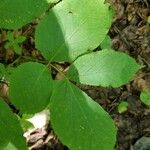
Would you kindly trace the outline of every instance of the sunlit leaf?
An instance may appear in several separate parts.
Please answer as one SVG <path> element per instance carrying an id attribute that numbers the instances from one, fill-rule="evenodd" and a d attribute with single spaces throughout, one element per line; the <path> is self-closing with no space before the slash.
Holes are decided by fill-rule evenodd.
<path id="1" fill-rule="evenodd" d="M 128 55 L 124 53 L 111 50 L 103 50 L 93 53 L 92 53 L 79 57 L 71 66 L 68 73 L 68 76 L 71 80 L 85 84 L 98 86 L 100 85 L 105 87 L 109 86 L 114 87 L 118 87 L 130 81 L 134 75 L 141 67 L 141 66 L 137 64 L 135 60 Z"/>
<path id="2" fill-rule="evenodd" d="M 35 43 L 38 50 L 40 50 L 44 57 L 49 60 L 66 61 L 74 60 L 77 56 L 89 50 L 95 49 L 102 41 L 105 37 L 108 31 L 112 21 L 112 14 L 107 5 L 105 5 L 103 0 L 82 0 L 78 1 L 74 0 L 65 0 L 60 2 L 54 7 L 53 7 L 45 18 L 39 24 L 36 30 L 35 39 Z"/>

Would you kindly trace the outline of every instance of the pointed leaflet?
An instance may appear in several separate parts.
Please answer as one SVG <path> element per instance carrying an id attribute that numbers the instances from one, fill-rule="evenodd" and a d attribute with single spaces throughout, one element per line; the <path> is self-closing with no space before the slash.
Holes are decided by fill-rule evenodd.
<path id="1" fill-rule="evenodd" d="M 41 64 L 32 62 L 30 62 L 22 64 L 15 69 L 14 69 L 12 74 L 10 78 L 10 88 L 9 90 L 11 102 L 19 109 L 23 112 L 26 113 L 35 113 L 45 108 L 49 102 L 52 89 L 52 81 L 50 72 L 47 67 Z"/>
<path id="2" fill-rule="evenodd" d="M 42 13 L 44 13 L 48 7 L 48 4 L 46 0 L 1 0 L 0 3 L 0 28 L 15 29 L 20 28 L 26 24 L 32 21 L 35 17 L 39 17 Z"/>
<path id="3" fill-rule="evenodd" d="M 61 61 L 68 61 L 73 60 L 79 55 L 89 50 L 96 48 L 105 37 L 111 24 L 112 20 L 112 15 L 108 8 L 104 3 L 104 1 L 100 0 L 79 0 L 81 1 L 73 0 L 64 0 L 57 4 L 41 22 L 38 26 L 36 30 L 35 39 L 36 47 L 40 50 L 44 57 L 50 60 Z"/>
<path id="4" fill-rule="evenodd" d="M 92 53 L 79 57 L 71 66 L 68 73 L 68 76 L 71 80 L 85 84 L 98 86 L 100 85 L 105 87 L 106 86 L 118 87 L 122 85 L 127 83 L 128 81 L 132 79 L 133 75 L 140 69 L 140 65 L 137 64 L 135 60 L 126 54 L 121 52 L 117 52 L 112 50 L 104 50 L 93 53 Z"/>
<path id="5" fill-rule="evenodd" d="M 55 86 L 55 88 L 51 98 L 50 105 L 50 116 L 54 130 L 62 142 L 70 148 L 70 150 L 98 150 L 99 148 L 102 150 L 112 150 L 114 146 L 115 142 L 115 140 L 116 130 L 113 122 L 109 115 L 105 112 L 101 106 L 100 106 L 95 102 L 86 94 L 74 85 L 68 81 L 64 80 L 65 81 L 58 82 Z"/>
<path id="6" fill-rule="evenodd" d="M 26 141 L 25 143 L 25 138 L 23 136 L 23 131 L 16 116 L 13 114 L 7 104 L 1 99 L 0 100 L 0 138 L 1 136 L 0 141 L 0 149 L 4 149 L 5 150 L 5 145 L 6 147 L 9 142 L 10 142 L 19 150 L 27 150 Z"/>

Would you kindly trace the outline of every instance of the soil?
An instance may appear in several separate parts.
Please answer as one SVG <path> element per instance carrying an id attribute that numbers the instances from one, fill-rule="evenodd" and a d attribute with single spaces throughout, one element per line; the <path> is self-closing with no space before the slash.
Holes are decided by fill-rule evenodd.
<path id="1" fill-rule="evenodd" d="M 111 115 L 115 122 L 118 129 L 117 142 L 115 148 L 117 150 L 150 150 L 150 142 L 146 142 L 145 137 L 150 137 L 150 107 L 142 104 L 139 98 L 141 90 L 150 90 L 150 26 L 147 22 L 147 19 L 150 14 L 150 0 L 107 0 L 111 5 L 115 11 L 114 20 L 111 28 L 109 34 L 112 40 L 112 48 L 117 51 L 121 51 L 127 53 L 131 56 L 135 58 L 137 62 L 145 66 L 134 78 L 130 83 L 126 85 L 119 88 L 111 88 L 95 87 L 80 85 L 78 86 L 97 102 Z M 67 147 L 60 143 L 59 139 L 54 135 L 52 128 L 48 129 L 43 129 L 34 131 L 29 137 L 28 142 L 29 147 L 33 150 L 68 150 Z M 27 41 L 23 44 L 23 56 L 31 56 L 34 58 L 42 61 L 43 59 L 41 55 L 37 52 L 34 46 L 34 41 L 33 36 L 36 23 L 34 23 L 27 26 L 20 31 L 15 34 L 22 34 L 29 37 Z M 15 64 L 16 62 L 20 63 L 18 57 L 10 49 L 5 53 L 2 46 L 0 49 L 0 62 L 11 63 L 16 59 Z M 123 113 L 119 114 L 117 110 L 117 106 L 122 100 L 127 101 L 129 104 L 127 111 Z M 3 38 L 1 36 L 0 40 L 0 44 L 4 42 L 1 39 L 5 39 L 5 31 L 2 31 Z"/>

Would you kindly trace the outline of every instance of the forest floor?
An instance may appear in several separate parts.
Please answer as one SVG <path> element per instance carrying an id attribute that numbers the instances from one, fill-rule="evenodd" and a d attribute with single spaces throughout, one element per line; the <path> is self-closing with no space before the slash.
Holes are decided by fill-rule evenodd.
<path id="1" fill-rule="evenodd" d="M 128 84 L 119 88 L 111 88 L 95 87 L 80 85 L 80 88 L 84 91 L 104 108 L 113 118 L 118 129 L 117 141 L 115 149 L 118 150 L 150 150 L 150 140 L 140 140 L 145 137 L 150 137 L 150 107 L 147 106 L 141 103 L 139 96 L 140 96 L 140 91 L 147 89 L 150 90 L 150 26 L 147 22 L 147 19 L 150 14 L 150 0 L 108 0 L 111 4 L 111 5 L 115 11 L 114 20 L 110 30 L 109 34 L 112 40 L 112 48 L 118 51 L 121 51 L 127 53 L 132 57 L 136 59 L 137 62 L 145 66 L 142 70 L 139 71 L 132 81 Z M 33 150 L 49 150 L 68 150 L 67 147 L 63 146 L 56 137 L 53 133 L 52 129 L 46 130 L 40 130 L 34 131 L 28 140 L 29 146 Z M 24 45 L 25 50 L 24 55 L 33 57 L 41 59 L 41 57 L 34 47 L 33 33 L 35 24 L 31 24 L 31 25 L 24 29 L 23 28 L 24 35 L 27 34 L 30 38 Z M 10 62 L 15 58 L 14 54 L 9 51 L 8 54 L 4 54 L 0 48 L 0 60 L 4 60 Z M 118 105 L 122 100 L 127 101 L 129 105 L 127 111 L 123 113 L 118 113 L 117 108 Z"/>
<path id="2" fill-rule="evenodd" d="M 137 75 L 132 82 L 125 86 L 118 89 L 103 89 L 107 100 L 108 98 L 108 102 L 106 107 L 114 119 L 117 125 L 118 129 L 118 135 L 116 147 L 117 150 L 129 150 L 134 148 L 136 150 L 150 150 L 150 143 L 147 143 L 147 140 L 141 140 L 141 137 L 150 137 L 150 107 L 147 107 L 141 103 L 139 99 L 140 91 L 146 90 L 150 90 L 150 26 L 147 22 L 147 19 L 150 14 L 150 0 L 110 0 L 116 13 L 113 24 L 110 30 L 110 35 L 113 40 L 112 47 L 117 50 L 127 53 L 131 56 L 135 58 L 138 63 L 145 65 L 145 66 Z M 118 114 L 116 110 L 116 105 L 122 100 L 126 100 L 129 104 L 128 110 L 123 114 Z M 141 141 L 141 148 L 137 143 Z M 131 146 L 134 145 L 134 147 Z M 101 96 L 101 91 L 100 94 Z"/>

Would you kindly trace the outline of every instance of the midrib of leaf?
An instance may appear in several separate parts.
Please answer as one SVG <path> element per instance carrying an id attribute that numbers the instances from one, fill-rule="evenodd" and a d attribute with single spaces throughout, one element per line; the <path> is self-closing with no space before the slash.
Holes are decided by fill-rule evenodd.
<path id="1" fill-rule="evenodd" d="M 81 111 L 86 122 L 87 127 L 90 131 L 91 136 L 96 133 L 94 132 L 93 128 L 90 127 L 88 121 L 86 114 L 84 111 L 84 110 L 81 106 L 79 102 L 76 98 L 76 95 L 72 88 L 69 80 L 67 80 L 67 84 L 68 82 L 69 87 L 71 90 L 71 91 L 75 98 L 74 99 L 77 104 L 79 107 L 79 108 Z M 76 88 L 78 88 L 77 86 Z M 79 90 L 80 90 L 80 89 L 79 88 Z"/>
<path id="2" fill-rule="evenodd" d="M 46 71 L 46 69 L 48 69 L 48 67 L 50 63 L 50 60 L 49 63 L 45 67 L 43 66 L 43 70 L 41 72 L 38 77 L 35 83 L 34 82 L 33 89 L 35 89 L 37 84 L 38 84 L 38 82 L 40 79 L 43 73 Z M 49 74 L 51 76 L 51 74 Z M 43 64 L 42 65 L 43 65 Z"/>
<path id="3" fill-rule="evenodd" d="M 54 59 L 52 58 L 56 58 L 55 57 L 60 51 L 62 47 L 66 44 L 67 44 L 65 40 L 60 46 L 59 48 L 50 60 L 49 62 L 50 62 Z M 80 26 L 78 26 L 67 39 L 67 36 L 65 39 L 71 40 L 70 39 L 79 31 L 80 27 Z M 83 19 L 83 23 L 81 19 L 81 24 L 79 25 L 82 25 L 86 23 L 87 19 L 85 19 L 87 18 Z M 60 24 L 60 23 L 59 21 L 59 25 L 62 27 Z M 59 20 L 58 17 L 57 19 Z M 64 35 L 64 37 L 65 37 L 65 36 Z M 76 58 L 75 57 L 75 59 L 76 59 Z M 74 61 L 74 60 L 73 59 L 73 61 Z"/>
<path id="4" fill-rule="evenodd" d="M 86 115 L 79 102 L 78 101 L 77 99 L 76 101 L 76 95 L 71 87 L 71 84 L 69 82 L 71 81 L 67 80 L 69 87 L 70 88 L 72 93 L 75 98 L 74 99 L 78 105 L 87 123 L 88 123 L 88 121 Z"/>
<path id="5" fill-rule="evenodd" d="M 72 107 L 73 109 L 72 105 L 73 107 L 72 101 L 70 101 L 71 109 L 70 117 L 73 118 L 73 114 L 72 116 L 73 112 L 72 109 L 73 111 Z M 66 79 L 67 82 L 66 83 L 65 93 L 69 93 L 67 91 L 67 83 L 70 82 Z M 71 119 L 71 123 L 70 121 L 71 127 L 73 124 L 73 119 Z M 66 95 L 65 95 L 66 97 L 68 96 Z M 68 98 L 63 98 L 66 99 Z"/>
<path id="6" fill-rule="evenodd" d="M 74 64 L 73 63 L 79 59 L 80 57 L 80 56 L 76 58 L 70 65 L 70 66 Z M 78 69 L 79 70 L 82 68 L 84 68 L 82 67 L 87 65 L 85 64 L 81 65 Z M 82 55 L 81 56 L 81 57 L 85 55 L 87 55 L 91 53 L 95 53 L 93 52 L 88 52 L 90 53 L 86 53 Z M 92 69 L 94 65 L 90 67 L 87 71 L 87 72 L 91 70 Z M 76 72 L 74 72 L 73 76 L 76 75 Z M 68 75 L 68 79 L 69 81 L 69 77 Z M 96 65 L 96 60 L 95 63 Z M 89 75 L 84 75 L 87 76 Z M 84 76 L 83 74 L 82 76 Z"/>
<path id="7" fill-rule="evenodd" d="M 48 70 L 47 66 L 48 67 L 50 63 L 50 60 L 49 63 L 46 65 L 45 66 L 42 64 L 43 65 L 43 69 L 37 78 L 37 79 L 33 85 L 33 89 L 32 87 L 33 91 L 34 91 L 37 86 L 36 86 L 38 83 L 42 75 L 47 68 Z M 28 98 L 29 97 L 30 98 L 28 94 L 28 91 L 26 90 L 24 91 Z M 37 104 L 35 103 L 33 104 L 35 105 Z M 49 74 L 50 76 L 52 75 L 50 74 Z M 33 103 L 33 101 L 31 102 Z"/>

